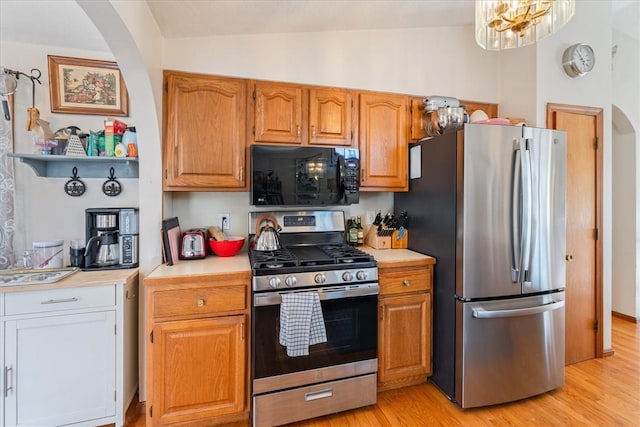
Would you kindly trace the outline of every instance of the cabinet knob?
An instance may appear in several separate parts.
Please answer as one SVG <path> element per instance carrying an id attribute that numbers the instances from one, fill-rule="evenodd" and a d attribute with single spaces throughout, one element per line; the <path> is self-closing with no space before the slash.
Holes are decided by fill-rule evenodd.
<path id="1" fill-rule="evenodd" d="M 410 287 L 411 282 L 410 284 L 410 280 L 406 279 L 403 280 L 403 285 L 408 287 L 409 285 Z"/>
<path id="2" fill-rule="evenodd" d="M 203 299 L 198 299 L 197 302 L 197 306 L 199 307 L 203 307 L 205 304 L 205 300 Z"/>
<path id="3" fill-rule="evenodd" d="M 571 261 L 573 260 L 573 256 L 571 254 L 567 254 L 565 257 L 566 262 L 567 261 Z"/>

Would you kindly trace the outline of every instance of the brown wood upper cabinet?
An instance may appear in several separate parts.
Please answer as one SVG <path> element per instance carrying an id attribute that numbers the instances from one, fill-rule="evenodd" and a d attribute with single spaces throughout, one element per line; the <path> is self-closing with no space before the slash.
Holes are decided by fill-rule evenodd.
<path id="1" fill-rule="evenodd" d="M 424 101 L 425 97 L 412 97 L 410 101 L 410 106 L 411 122 L 409 132 L 410 141 L 417 141 L 426 137 L 426 132 L 424 116 L 425 116 L 425 108 Z M 460 104 L 465 106 L 468 114 L 470 114 L 476 110 L 480 109 L 487 113 L 489 118 L 496 118 L 498 115 L 498 104 L 484 103 L 472 101 L 460 100 Z"/>
<path id="2" fill-rule="evenodd" d="M 246 114 L 247 80 L 165 70 L 163 74 L 164 80 L 163 113 L 164 135 L 163 164 L 164 168 L 163 187 L 164 191 L 247 191 L 247 186 L 245 178 Z"/>
<path id="3" fill-rule="evenodd" d="M 302 86 L 294 84 L 257 81 L 253 83 L 253 108 L 250 108 L 251 120 L 251 143 L 266 143 L 308 145 L 353 146 L 354 142 L 353 132 L 354 110 L 352 91 L 346 89 Z"/>
<path id="4" fill-rule="evenodd" d="M 359 99 L 359 142 L 361 165 L 361 190 L 368 191 L 408 191 L 408 134 L 407 129 L 409 96 L 385 93 L 361 92 Z"/>

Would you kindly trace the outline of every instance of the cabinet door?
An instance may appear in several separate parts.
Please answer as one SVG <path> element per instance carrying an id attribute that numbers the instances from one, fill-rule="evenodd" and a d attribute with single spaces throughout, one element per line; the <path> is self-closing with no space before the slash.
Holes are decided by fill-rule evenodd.
<path id="1" fill-rule="evenodd" d="M 408 155 L 407 132 L 408 96 L 390 94 L 364 93 L 360 96 L 359 132 L 361 156 L 361 190 L 396 191 L 404 191 L 408 189 L 407 163 Z"/>
<path id="2" fill-rule="evenodd" d="M 149 425 L 158 425 L 199 420 L 226 414 L 240 413 L 244 410 L 245 369 L 246 365 L 245 315 L 238 315 L 196 320 L 191 320 L 157 323 L 153 326 L 153 342 L 150 348 L 152 363 L 151 382 L 147 404 L 151 415 L 147 419 Z"/>
<path id="3" fill-rule="evenodd" d="M 282 83 L 256 82 L 254 92 L 254 110 L 253 141 L 257 143 L 276 143 L 299 144 L 306 143 L 306 123 L 307 117 L 303 108 L 306 104 L 306 92 L 301 86 Z"/>
<path id="4" fill-rule="evenodd" d="M 411 141 L 416 141 L 426 137 L 426 127 L 424 98 L 411 98 L 411 105 L 410 110 L 411 114 L 410 137 Z"/>
<path id="5" fill-rule="evenodd" d="M 353 143 L 353 134 L 352 130 L 353 116 L 353 97 L 351 92 L 343 89 L 327 88 L 311 88 L 309 92 L 309 144 L 314 145 L 351 146 Z"/>
<path id="6" fill-rule="evenodd" d="M 164 113 L 165 117 L 164 154 L 165 167 L 164 190 L 195 190 L 202 189 L 241 190 L 245 189 L 244 167 L 245 163 L 246 101 L 246 80 L 171 72 L 165 72 L 165 82 Z"/>
<path id="7" fill-rule="evenodd" d="M 5 425 L 16 426 L 49 426 L 83 422 L 114 416 L 116 411 L 116 359 L 115 310 L 92 313 L 62 315 L 10 321 L 5 322 L 6 333 L 5 338 L 5 370 L 7 378 L 5 405 Z"/>
<path id="8" fill-rule="evenodd" d="M 380 298 L 379 351 L 379 364 L 378 381 L 382 382 L 402 379 L 408 377 L 422 375 L 428 376 L 431 372 L 431 299 L 429 292 L 410 295 Z"/>

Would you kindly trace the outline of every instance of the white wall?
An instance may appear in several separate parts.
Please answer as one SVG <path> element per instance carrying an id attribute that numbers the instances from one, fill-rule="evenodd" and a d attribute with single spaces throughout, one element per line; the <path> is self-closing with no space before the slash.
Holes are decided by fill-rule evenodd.
<path id="1" fill-rule="evenodd" d="M 68 196 L 64 191 L 64 185 L 73 173 L 69 170 L 69 177 L 57 178 L 38 177 L 30 167 L 20 161 L 14 160 L 16 197 L 16 228 L 14 246 L 17 250 L 30 247 L 31 243 L 38 240 L 63 239 L 67 241 L 78 238 L 84 238 L 84 209 L 94 207 L 138 206 L 139 201 L 138 182 L 134 179 L 118 179 L 122 186 L 122 193 L 116 197 L 109 197 L 102 193 L 102 186 L 108 177 L 106 172 L 104 178 L 81 178 L 86 186 L 86 193 L 79 197 Z M 42 72 L 41 85 L 36 84 L 35 106 L 40 112 L 40 117 L 49 122 L 53 131 L 73 125 L 77 126 L 86 132 L 103 129 L 105 116 L 95 115 L 83 115 L 51 113 L 50 105 L 47 55 L 54 55 L 106 60 L 114 60 L 110 52 L 88 51 L 64 48 L 0 41 L 0 65 L 29 74 L 32 68 L 37 68 Z M 30 80 L 23 76 L 18 79 L 18 87 L 14 97 L 14 113 L 12 117 L 14 129 L 14 153 L 30 153 L 37 152 L 36 147 L 33 143 L 33 133 L 26 130 L 27 108 L 32 106 L 32 86 Z M 121 120 L 131 123 L 136 123 L 134 114 Z M 69 252 L 65 250 L 66 263 Z"/>
<path id="2" fill-rule="evenodd" d="M 630 316 L 640 319 L 640 214 L 640 119 L 640 37 L 640 27 L 636 27 L 635 39 L 620 31 L 613 31 L 613 44 L 616 48 L 616 52 L 612 59 L 613 97 L 614 111 L 612 115 L 614 128 L 613 136 L 614 150 L 618 150 L 623 158 L 613 159 L 613 186 L 615 192 L 619 182 L 626 190 L 625 196 L 613 201 L 614 226 L 618 227 L 620 222 L 625 222 L 626 226 L 623 232 L 617 233 L 614 228 L 612 255 L 613 260 L 612 295 L 612 310 Z M 635 4 L 618 12 L 635 18 L 635 22 L 640 22 L 640 4 Z M 618 167 L 617 161 L 626 167 Z"/>
<path id="3" fill-rule="evenodd" d="M 614 170 L 612 182 L 612 201 L 616 219 L 613 223 L 612 250 L 612 311 L 636 318 L 638 318 L 636 281 L 637 259 L 637 242 L 636 220 L 637 216 L 636 203 L 636 135 L 632 132 L 624 133 L 625 129 L 620 130 L 614 125 L 612 169 Z M 617 118 L 616 120 L 624 123 L 624 118 Z M 618 110 L 614 108 L 616 113 L 623 114 Z"/>

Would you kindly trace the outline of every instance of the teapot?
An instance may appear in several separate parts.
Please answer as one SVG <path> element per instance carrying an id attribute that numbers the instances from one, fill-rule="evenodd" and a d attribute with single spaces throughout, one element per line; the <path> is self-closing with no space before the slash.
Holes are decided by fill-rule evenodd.
<path id="1" fill-rule="evenodd" d="M 279 250 L 281 247 L 278 233 L 281 229 L 275 217 L 270 214 L 264 214 L 259 216 L 256 222 L 256 232 L 251 245 L 253 249 L 260 251 L 270 251 Z"/>

